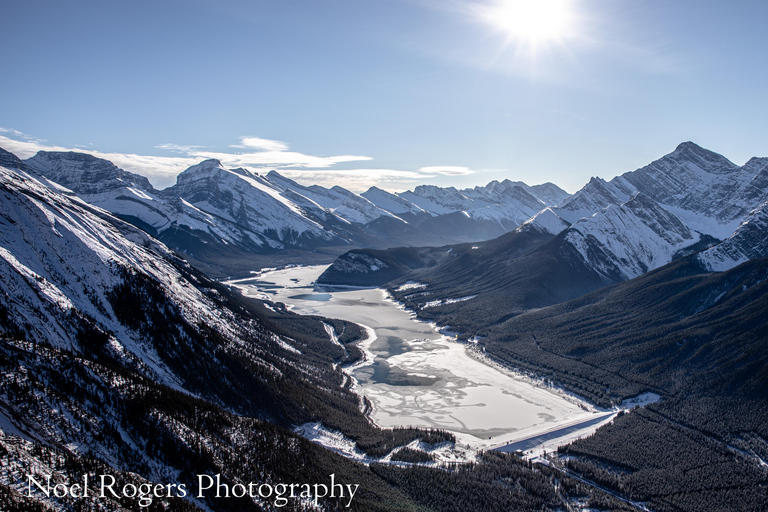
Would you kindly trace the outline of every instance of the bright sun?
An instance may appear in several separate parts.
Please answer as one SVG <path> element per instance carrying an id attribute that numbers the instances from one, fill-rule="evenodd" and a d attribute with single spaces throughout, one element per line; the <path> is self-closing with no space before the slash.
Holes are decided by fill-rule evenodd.
<path id="1" fill-rule="evenodd" d="M 486 20 L 508 34 L 509 37 L 533 45 L 550 41 L 560 40 L 566 37 L 573 19 L 571 8 L 571 0 L 498 0 L 495 4 L 489 7 L 485 14 Z"/>

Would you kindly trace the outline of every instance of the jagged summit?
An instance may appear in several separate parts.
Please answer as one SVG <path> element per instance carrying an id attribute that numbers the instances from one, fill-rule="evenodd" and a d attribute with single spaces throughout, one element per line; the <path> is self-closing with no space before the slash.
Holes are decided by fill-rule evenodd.
<path id="1" fill-rule="evenodd" d="M 697 166 L 706 172 L 716 174 L 722 174 L 732 172 L 740 168 L 721 154 L 708 150 L 692 142 L 691 141 L 680 143 L 673 152 L 663 157 L 659 160 L 672 160 L 678 163 L 686 162 Z"/>

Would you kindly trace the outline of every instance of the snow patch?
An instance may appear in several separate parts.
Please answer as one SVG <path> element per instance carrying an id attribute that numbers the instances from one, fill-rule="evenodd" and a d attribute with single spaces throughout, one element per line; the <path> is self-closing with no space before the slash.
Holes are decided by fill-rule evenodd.
<path id="1" fill-rule="evenodd" d="M 434 307 L 456 303 L 470 300 L 476 297 L 478 295 L 467 296 L 458 298 L 450 299 L 444 299 L 426 302 L 422 307 L 423 309 L 427 308 Z"/>

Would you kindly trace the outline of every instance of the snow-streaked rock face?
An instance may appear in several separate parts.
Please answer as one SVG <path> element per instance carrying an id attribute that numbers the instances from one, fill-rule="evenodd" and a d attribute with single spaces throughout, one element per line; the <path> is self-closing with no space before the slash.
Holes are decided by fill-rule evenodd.
<path id="1" fill-rule="evenodd" d="M 610 205 L 618 205 L 628 200 L 635 189 L 627 190 L 625 183 L 617 178 L 610 182 L 606 182 L 600 178 L 593 177 L 585 186 L 572 196 L 552 209 L 556 214 L 570 223 L 574 223 L 583 218 L 589 217 Z"/>
<path id="2" fill-rule="evenodd" d="M 111 162 L 88 154 L 72 152 L 49 152 L 41 151 L 27 160 L 27 164 L 48 178 L 82 195 L 90 195 L 118 188 L 133 188 L 150 192 L 155 191 L 148 179 L 143 176 L 120 169 Z"/>
<path id="3" fill-rule="evenodd" d="M 733 234 L 722 242 L 698 255 L 698 259 L 711 271 L 726 271 L 748 260 L 761 257 L 768 257 L 768 200 L 751 212 L 742 222 Z"/>
<path id="4" fill-rule="evenodd" d="M 118 480 L 193 483 L 195 467 L 231 480 L 278 482 L 288 464 L 321 468 L 327 455 L 278 426 L 337 418 L 340 413 L 364 426 L 369 426 L 339 367 L 351 358 L 341 340 L 332 339 L 319 320 L 290 314 L 280 305 L 271 305 L 270 312 L 291 322 L 308 322 L 295 329 L 246 300 L 205 277 L 148 234 L 62 189 L 54 187 L 22 163 L 0 151 L 0 242 L 0 361 L 3 371 L 0 387 L 0 455 L 4 488 L 2 510 L 17 510 L 6 501 L 9 488 L 24 494 L 25 475 L 55 475 L 57 482 L 82 480 L 84 472 L 116 475 Z M 143 508 L 145 503 L 116 500 L 60 499 L 34 492 L 34 500 L 50 505 L 46 510 Z M 231 509 L 231 502 L 195 500 L 202 510 Z M 176 501 L 154 505 L 173 510 L 199 510 Z"/>
<path id="5" fill-rule="evenodd" d="M 308 214 L 299 205 L 284 196 L 281 191 L 262 176 L 243 169 L 227 170 L 216 160 L 208 160 L 189 168 L 178 176 L 176 185 L 162 191 L 154 190 L 146 179 L 119 169 L 109 162 L 79 153 L 40 153 L 25 162 L 31 167 L 54 182 L 60 182 L 91 204 L 98 206 L 138 225 L 161 238 L 173 237 L 180 229 L 195 241 L 187 245 L 219 244 L 238 248 L 246 252 L 282 249 L 293 246 L 312 246 L 316 243 L 348 243 Z M 190 247 L 176 247 L 188 251 Z"/>
<path id="6" fill-rule="evenodd" d="M 643 194 L 639 194 L 621 206 L 611 205 L 596 215 L 582 220 L 568 230 L 565 239 L 578 250 L 585 262 L 603 276 L 615 281 L 621 281 L 635 277 L 669 262 L 677 251 L 698 241 L 698 234 L 694 234 L 675 216 Z"/>
<path id="7" fill-rule="evenodd" d="M 571 224 L 554 212 L 553 208 L 547 207 L 533 216 L 518 227 L 517 230 L 532 229 L 545 233 L 557 234 L 568 228 Z"/>
<path id="8" fill-rule="evenodd" d="M 728 239 L 701 257 L 711 269 L 724 270 L 766 251 L 760 247 L 761 219 L 762 208 L 752 211 L 768 198 L 768 158 L 754 158 L 740 167 L 718 154 L 687 142 L 678 146 L 673 152 L 638 170 L 626 173 L 607 182 L 595 177 L 581 190 L 551 211 L 559 217 L 573 223 L 566 234 L 566 241 L 574 246 L 588 264 L 602 275 L 616 281 L 632 278 L 670 262 L 683 249 L 700 250 L 722 239 Z"/>
<path id="9" fill-rule="evenodd" d="M 318 214 L 322 213 L 335 215 L 346 221 L 365 224 L 383 216 L 397 218 L 396 215 L 385 209 L 380 208 L 364 197 L 338 186 L 327 189 L 316 185 L 307 187 L 299 184 L 294 181 L 284 177 L 272 170 L 266 177 L 271 184 L 279 189 L 284 196 L 307 208 L 316 210 Z"/>

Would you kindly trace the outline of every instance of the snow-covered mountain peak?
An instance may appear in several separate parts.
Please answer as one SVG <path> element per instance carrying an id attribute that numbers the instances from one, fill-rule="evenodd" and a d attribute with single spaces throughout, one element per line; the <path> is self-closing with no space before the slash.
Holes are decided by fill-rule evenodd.
<path id="1" fill-rule="evenodd" d="M 582 219 L 567 230 L 566 241 L 578 250 L 585 262 L 597 272 L 610 280 L 619 281 L 635 277 L 669 262 L 676 252 L 695 243 L 698 239 L 698 234 L 694 234 L 680 219 L 643 193 L 638 193 L 621 205 L 612 204 L 591 217 Z"/>
<path id="2" fill-rule="evenodd" d="M 265 176 L 267 180 L 278 188 L 282 190 L 289 189 L 295 189 L 303 186 L 299 184 L 293 180 L 284 176 L 280 174 L 274 170 L 270 170 Z"/>
<path id="3" fill-rule="evenodd" d="M 724 174 L 738 169 L 738 166 L 723 156 L 717 153 L 703 148 L 691 141 L 680 143 L 675 150 L 661 159 L 674 160 L 677 163 L 693 163 L 701 169 L 707 172 L 715 174 Z"/>
<path id="4" fill-rule="evenodd" d="M 154 192 L 154 189 L 146 177 L 123 170 L 107 160 L 95 157 L 89 154 L 74 152 L 51 152 L 41 151 L 24 162 L 29 166 L 53 181 L 70 189 L 78 194 L 85 195 L 101 193 L 110 190 L 126 187 L 130 187 L 148 192 Z"/>
<path id="5" fill-rule="evenodd" d="M 225 170 L 220 161 L 216 159 L 209 159 L 188 168 L 177 176 L 177 186 L 183 185 L 202 178 L 209 177 L 212 175 Z"/>
<path id="6" fill-rule="evenodd" d="M 205 321 L 220 324 L 207 316 L 203 306 L 208 300 L 180 279 L 180 274 L 164 259 L 172 257 L 170 251 L 144 233 L 75 198 L 55 192 L 35 176 L 18 169 L 0 167 L 1 201 L 10 222 L 0 224 L 0 247 L 7 248 L 0 251 L 0 270 L 5 291 L 26 298 L 20 314 L 29 327 L 27 334 L 31 339 L 61 344 L 64 348 L 74 347 L 78 342 L 71 330 L 72 307 L 97 320 L 110 332 L 120 337 L 121 348 L 135 353 L 162 375 L 157 355 L 143 344 L 139 333 L 129 332 L 116 319 L 110 298 L 111 291 L 122 282 L 126 272 L 142 274 L 161 283 L 184 307 L 183 313 L 192 322 Z"/>
<path id="7" fill-rule="evenodd" d="M 610 183 L 598 177 L 592 177 L 588 183 L 579 191 L 562 202 L 555 210 L 558 215 L 572 224 L 583 218 L 589 217 L 610 205 L 618 205 L 628 200 L 636 189 L 621 182 L 619 187 L 614 178 Z"/>
<path id="8" fill-rule="evenodd" d="M 753 250 L 755 245 L 764 246 L 760 239 L 765 234 L 764 211 L 753 209 L 768 199 L 768 158 L 754 158 L 740 167 L 719 154 L 702 148 L 691 142 L 683 142 L 672 152 L 641 168 L 616 177 L 609 182 L 596 178 L 554 210 L 557 215 L 571 222 L 578 221 L 569 230 L 567 241 L 577 248 L 589 266 L 612 281 L 634 277 L 668 262 L 675 257 L 705 249 L 720 240 L 727 240 L 707 251 L 706 264 L 711 269 L 723 269 L 762 252 Z M 742 222 L 751 211 L 750 222 Z"/>

